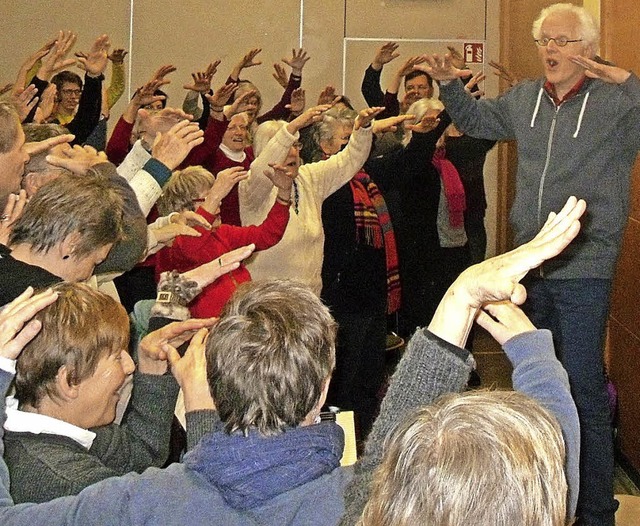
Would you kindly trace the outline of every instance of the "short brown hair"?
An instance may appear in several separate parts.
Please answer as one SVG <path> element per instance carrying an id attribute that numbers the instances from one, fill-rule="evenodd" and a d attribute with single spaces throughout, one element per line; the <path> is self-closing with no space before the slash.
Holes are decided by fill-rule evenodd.
<path id="1" fill-rule="evenodd" d="M 218 323 L 212 328 L 207 341 L 207 373 L 210 390 L 220 416 L 228 432 L 241 431 L 246 434 L 252 426 L 265 435 L 274 434 L 300 424 L 319 402 L 323 388 L 335 365 L 335 344 L 336 324 L 328 310 L 306 285 L 291 280 L 273 280 L 246 283 L 239 287 L 222 312 Z"/>
<path id="2" fill-rule="evenodd" d="M 94 373 L 100 360 L 104 357 L 127 349 L 129 340 L 129 319 L 123 306 L 109 296 L 81 283 L 60 283 L 51 287 L 60 294 L 58 300 L 40 311 L 35 317 L 42 325 L 40 332 L 24 349 L 18 358 L 16 366 L 17 372 L 15 381 L 16 397 L 20 402 L 37 408 L 44 395 L 54 399 L 58 394 L 55 388 L 55 379 L 61 366 L 67 366 L 69 383 L 76 385 L 88 378 Z"/>
<path id="3" fill-rule="evenodd" d="M 374 474 L 372 493 L 358 525 L 399 526 L 426 524 L 433 526 L 446 526 L 514 524 L 525 526 L 562 526 L 565 522 L 567 486 L 564 470 L 565 448 L 560 428 L 555 418 L 537 402 L 521 393 L 508 391 L 472 391 L 461 394 L 445 395 L 433 404 L 419 409 L 408 415 L 386 439 L 383 461 Z"/>
<path id="4" fill-rule="evenodd" d="M 193 200 L 212 187 L 215 181 L 213 174 L 201 166 L 191 166 L 181 170 L 175 171 L 163 188 L 163 192 L 157 203 L 158 211 L 160 215 L 165 216 L 173 212 L 179 212 L 185 210 L 195 210 Z"/>
<path id="5" fill-rule="evenodd" d="M 85 176 L 63 175 L 42 187 L 26 205 L 22 215 L 15 223 L 9 239 L 9 245 L 29 244 L 35 252 L 45 253 L 72 234 L 78 233 L 82 236 L 74 249 L 73 256 L 79 259 L 106 245 L 114 243 L 122 237 L 123 219 L 123 200 L 117 187 L 106 177 L 94 171 L 89 171 Z"/>

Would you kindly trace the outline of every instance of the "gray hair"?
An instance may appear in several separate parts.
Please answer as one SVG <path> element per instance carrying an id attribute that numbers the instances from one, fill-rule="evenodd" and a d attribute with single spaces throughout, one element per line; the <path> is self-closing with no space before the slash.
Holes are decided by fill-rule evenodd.
<path id="1" fill-rule="evenodd" d="M 269 142 L 282 127 L 286 126 L 286 121 L 280 120 L 269 120 L 260 124 L 255 131 L 253 138 L 253 149 L 256 158 L 259 155 Z"/>
<path id="2" fill-rule="evenodd" d="M 80 233 L 80 240 L 74 249 L 73 256 L 78 259 L 85 257 L 96 250 L 120 240 L 123 234 L 123 199 L 117 186 L 105 176 L 91 170 L 84 176 L 64 175 L 44 185 L 26 205 L 21 216 L 14 225 L 9 240 L 9 245 L 29 244 L 34 252 L 46 253 L 74 233 Z"/>
<path id="3" fill-rule="evenodd" d="M 374 474 L 372 493 L 359 524 L 382 526 L 407 526 L 419 524 L 434 526 L 463 526 L 469 524 L 497 525 L 516 524 L 523 526 L 560 526 L 565 524 L 567 485 L 564 469 L 565 450 L 561 430 L 555 418 L 537 402 L 521 393 L 506 391 L 471 391 L 466 393 L 445 395 L 433 404 L 419 409 L 406 417 L 386 439 L 383 461 Z"/>
<path id="4" fill-rule="evenodd" d="M 240 431 L 247 434 L 250 428 L 254 428 L 264 435 L 272 435 L 301 424 L 320 402 L 324 387 L 335 365 L 335 347 L 336 325 L 328 309 L 306 285 L 292 280 L 272 280 L 260 282 L 248 282 L 240 286 L 224 308 L 217 324 L 212 327 L 206 345 L 207 376 L 210 390 L 220 417 L 228 432 Z"/>
<path id="5" fill-rule="evenodd" d="M 541 27 L 545 19 L 550 15 L 557 13 L 562 13 L 573 14 L 579 20 L 581 37 L 586 45 L 591 45 L 596 53 L 600 38 L 600 30 L 598 24 L 592 15 L 583 7 L 568 3 L 556 3 L 542 9 L 532 26 L 532 35 L 535 40 L 541 39 Z"/>

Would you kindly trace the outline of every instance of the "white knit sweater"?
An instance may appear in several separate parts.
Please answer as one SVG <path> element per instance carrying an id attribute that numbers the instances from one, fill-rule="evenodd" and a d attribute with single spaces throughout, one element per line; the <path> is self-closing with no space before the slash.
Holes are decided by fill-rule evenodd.
<path id="1" fill-rule="evenodd" d="M 349 181 L 360 169 L 368 157 L 372 139 L 371 127 L 354 131 L 349 142 L 344 150 L 326 160 L 301 166 L 295 180 L 298 190 L 298 214 L 292 208 L 288 225 L 281 241 L 271 248 L 254 254 L 247 264 L 253 279 L 282 278 L 296 279 L 310 286 L 318 296 L 322 287 L 321 272 L 323 257 L 324 235 L 321 217 L 322 204 L 325 199 Z M 291 135 L 284 127 L 279 130 L 252 164 L 249 177 L 239 184 L 240 212 L 242 225 L 261 224 L 276 199 L 277 190 L 264 174 L 264 170 L 268 168 L 268 163 L 282 163 L 298 136 Z"/>

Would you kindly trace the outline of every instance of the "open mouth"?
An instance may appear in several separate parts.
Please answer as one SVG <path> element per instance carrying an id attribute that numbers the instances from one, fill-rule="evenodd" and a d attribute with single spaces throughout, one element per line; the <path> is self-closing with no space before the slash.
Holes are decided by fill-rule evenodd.
<path id="1" fill-rule="evenodd" d="M 550 58 L 549 57 L 546 61 L 547 65 L 550 69 L 557 67 L 558 63 L 558 61 L 554 59 Z"/>

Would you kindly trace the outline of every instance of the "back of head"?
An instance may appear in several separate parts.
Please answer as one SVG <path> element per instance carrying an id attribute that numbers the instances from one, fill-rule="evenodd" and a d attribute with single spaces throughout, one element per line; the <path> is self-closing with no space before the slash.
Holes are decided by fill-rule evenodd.
<path id="1" fill-rule="evenodd" d="M 269 120 L 260 124 L 257 128 L 253 136 L 253 148 L 255 156 L 257 157 L 268 143 L 282 127 L 286 126 L 287 122 L 280 120 Z"/>
<path id="2" fill-rule="evenodd" d="M 473 391 L 462 394 L 446 395 L 430 406 L 421 408 L 410 415 L 387 437 L 383 462 L 375 473 L 372 494 L 360 521 L 360 525 L 399 526 L 426 524 L 433 526 L 497 525 L 546 526 L 559 526 L 565 523 L 567 487 L 564 471 L 564 443 L 560 429 L 554 417 L 533 400 L 518 392 L 494 391 Z"/>
<path id="3" fill-rule="evenodd" d="M 4 102 L 0 102 L 0 155 L 9 152 L 15 145 L 18 138 L 19 129 L 21 125 L 19 116 L 12 104 Z"/>
<path id="4" fill-rule="evenodd" d="M 9 240 L 9 245 L 28 244 L 34 252 L 46 253 L 72 234 L 80 233 L 78 244 L 74 246 L 73 258 L 82 258 L 100 248 L 118 241 L 122 237 L 123 217 L 123 199 L 116 186 L 107 178 L 93 171 L 89 171 L 85 176 L 63 175 L 42 187 L 24 208 L 22 216 L 14 224 Z"/>
<path id="5" fill-rule="evenodd" d="M 532 35 L 535 40 L 541 39 L 541 27 L 545 19 L 549 16 L 555 14 L 564 14 L 576 17 L 579 23 L 580 29 L 580 35 L 586 45 L 591 45 L 594 53 L 596 52 L 599 44 L 600 36 L 600 32 L 598 24 L 594 18 L 584 7 L 575 5 L 570 3 L 556 3 L 542 9 L 532 26 Z"/>
<path id="6" fill-rule="evenodd" d="M 57 398 L 55 379 L 61 366 L 68 366 L 70 385 L 77 384 L 92 375 L 102 357 L 127 349 L 129 336 L 129 323 L 127 314 L 123 307 L 111 297 L 82 284 L 59 283 L 52 287 L 60 294 L 56 301 L 38 313 L 35 317 L 42 325 L 40 332 L 23 350 L 16 364 L 16 396 L 20 403 L 37 408 L 43 397 Z"/>
<path id="7" fill-rule="evenodd" d="M 264 435 L 275 434 L 299 425 L 317 405 L 335 364 L 335 337 L 336 325 L 328 310 L 306 285 L 290 280 L 275 280 L 260 282 L 249 282 L 241 285 L 223 310 L 218 323 L 211 329 L 207 342 L 207 373 L 210 390 L 220 416 L 228 432 L 240 431 L 246 434 L 252 427 Z"/>
<path id="8" fill-rule="evenodd" d="M 191 166 L 181 170 L 175 171 L 163 188 L 162 194 L 157 203 L 158 211 L 162 217 L 168 215 L 174 212 L 180 212 L 184 210 L 195 210 L 194 200 L 204 193 L 211 189 L 215 181 L 213 174 L 201 166 Z"/>

